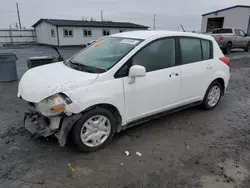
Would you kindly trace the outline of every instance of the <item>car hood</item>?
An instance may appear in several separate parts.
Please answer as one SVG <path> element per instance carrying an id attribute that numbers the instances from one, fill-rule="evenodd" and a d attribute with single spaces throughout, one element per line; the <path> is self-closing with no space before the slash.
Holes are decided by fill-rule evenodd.
<path id="1" fill-rule="evenodd" d="M 61 92 L 67 94 L 68 91 L 81 87 L 91 84 L 95 81 L 99 74 L 89 73 L 76 70 L 68 67 L 62 62 L 54 63 L 47 65 L 41 66 L 28 70 L 22 77 L 19 83 L 18 90 L 18 97 L 22 97 L 26 101 L 37 103 L 46 98 L 57 93 Z"/>

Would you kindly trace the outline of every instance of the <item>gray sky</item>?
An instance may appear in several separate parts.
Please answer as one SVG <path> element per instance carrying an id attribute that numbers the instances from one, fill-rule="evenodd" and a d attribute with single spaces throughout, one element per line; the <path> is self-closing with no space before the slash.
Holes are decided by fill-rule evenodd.
<path id="1" fill-rule="evenodd" d="M 156 29 L 165 29 L 176 30 L 181 22 L 186 30 L 200 30 L 201 20 L 201 14 L 205 13 L 230 6 L 238 5 L 250 5 L 249 0 L 122 0 L 124 1 L 118 0 L 0 0 L 0 28 L 8 28 L 10 24 L 14 26 L 17 21 L 16 8 L 16 2 L 18 2 L 21 17 L 22 25 L 29 28 L 38 20 L 41 18 L 74 19 L 78 20 L 84 17 L 88 18 L 92 17 L 97 20 L 100 20 L 100 11 L 103 10 L 105 20 L 132 22 L 152 27 L 153 23 L 153 14 L 156 13 Z"/>

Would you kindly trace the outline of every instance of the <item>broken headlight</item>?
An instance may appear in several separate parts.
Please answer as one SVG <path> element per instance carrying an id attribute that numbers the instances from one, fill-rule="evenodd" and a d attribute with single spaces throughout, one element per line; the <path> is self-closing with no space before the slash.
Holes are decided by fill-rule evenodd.
<path id="1" fill-rule="evenodd" d="M 72 103 L 72 102 L 69 98 L 69 97 L 64 94 L 59 93 L 61 94 L 56 94 L 45 99 L 35 105 L 37 110 L 41 112 L 44 116 L 53 116 L 57 115 L 61 113 L 65 110 L 65 105 L 68 104 Z"/>

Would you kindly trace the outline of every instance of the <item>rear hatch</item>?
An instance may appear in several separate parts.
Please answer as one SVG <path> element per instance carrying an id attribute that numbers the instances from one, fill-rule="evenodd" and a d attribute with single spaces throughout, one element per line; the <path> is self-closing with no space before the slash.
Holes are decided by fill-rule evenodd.
<path id="1" fill-rule="evenodd" d="M 231 36 L 233 36 L 233 32 L 232 29 L 228 28 L 230 29 L 224 28 L 220 28 L 218 29 L 214 29 L 211 35 L 217 42 L 223 41 L 224 39 L 224 37 Z"/>

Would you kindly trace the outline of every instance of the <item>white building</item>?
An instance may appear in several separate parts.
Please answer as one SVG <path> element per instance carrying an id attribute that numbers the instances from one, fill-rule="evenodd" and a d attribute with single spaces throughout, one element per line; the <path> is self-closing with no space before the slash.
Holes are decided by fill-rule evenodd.
<path id="1" fill-rule="evenodd" d="M 89 42 L 89 41 L 96 40 L 104 36 L 126 31 L 137 30 L 145 30 L 149 28 L 146 26 L 130 23 L 121 22 L 93 21 L 68 20 L 46 19 L 41 19 L 35 23 L 32 27 L 34 27 L 36 32 L 37 43 L 49 45 L 60 46 L 79 45 L 83 45 Z"/>
<path id="2" fill-rule="evenodd" d="M 202 20 L 201 31 L 202 33 L 209 32 L 216 28 L 238 28 L 243 30 L 250 35 L 250 6 L 239 5 L 235 5 L 237 6 L 229 7 L 224 9 L 218 10 L 204 14 L 202 16 Z"/>

